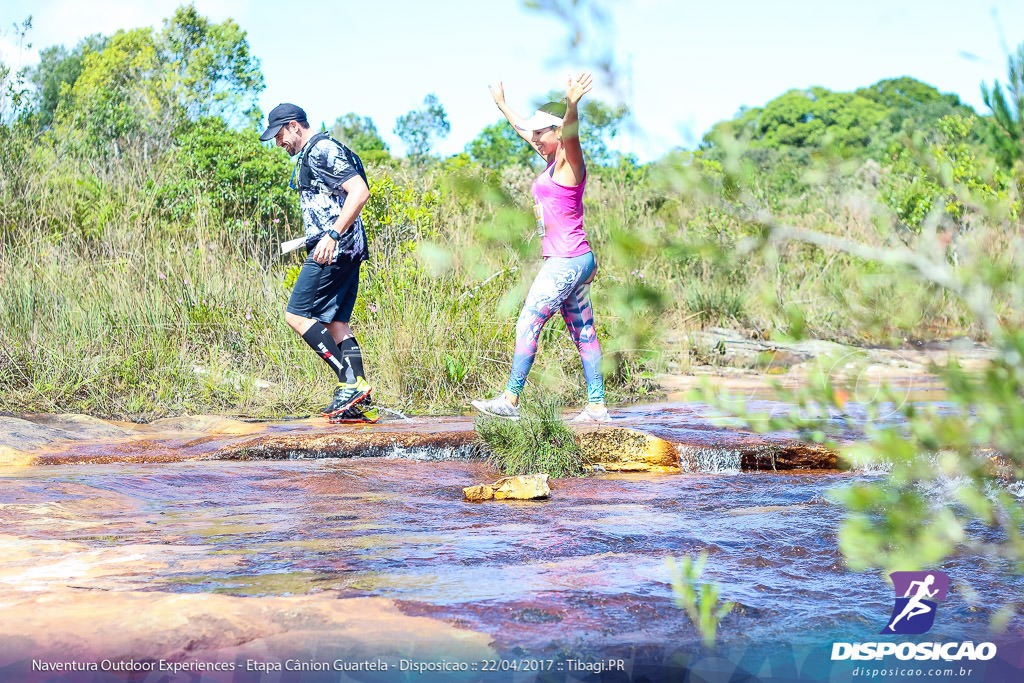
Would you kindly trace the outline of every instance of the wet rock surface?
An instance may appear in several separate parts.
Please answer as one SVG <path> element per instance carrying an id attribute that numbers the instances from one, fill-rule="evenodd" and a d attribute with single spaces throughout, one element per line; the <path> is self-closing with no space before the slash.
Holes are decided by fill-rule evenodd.
<path id="1" fill-rule="evenodd" d="M 277 460 L 352 457 L 409 458 L 423 460 L 462 460 L 486 457 L 486 448 L 478 441 L 469 417 L 446 417 L 384 422 L 376 425 L 327 425 L 321 418 L 276 423 L 243 421 L 217 416 L 194 416 L 161 420 L 144 425 L 100 420 L 83 415 L 0 417 L 0 465 L 20 465 L 102 463 L 149 463 L 200 460 Z M 577 431 L 584 454 L 595 471 L 640 471 L 666 473 L 713 471 L 721 459 L 735 458 L 735 468 L 752 470 L 827 469 L 841 467 L 835 453 L 783 435 L 767 436 L 714 426 L 706 416 L 690 407 L 682 411 L 672 403 L 653 411 L 641 405 L 617 410 L 613 426 L 581 426 Z"/>
<path id="2" fill-rule="evenodd" d="M 481 505 L 461 499 L 465 485 L 500 477 L 475 447 L 471 417 L 430 418 L 363 426 L 327 426 L 320 419 L 258 424 L 215 416 L 175 418 L 140 426 L 79 416 L 0 417 L 0 677 L 49 680 L 58 676 L 30 672 L 31 658 L 267 662 L 409 657 L 426 660 L 546 659 L 591 662 L 622 657 L 635 680 L 699 651 L 700 636 L 675 603 L 664 558 L 709 554 L 705 580 L 721 584 L 723 598 L 738 603 L 718 630 L 721 656 L 738 661 L 757 647 L 876 639 L 892 607 L 892 589 L 876 573 L 847 570 L 835 535 L 845 513 L 828 491 L 879 475 L 838 471 L 834 454 L 787 434 L 761 435 L 717 424 L 705 405 L 670 403 L 614 409 L 614 429 L 582 430 L 579 437 L 604 465 L 585 478 L 554 480 L 552 498 Z M 1024 577 L 962 552 L 942 564 L 954 584 L 972 589 L 952 591 L 928 637 L 940 640 L 989 640 L 988 624 L 998 606 L 1019 599 Z M 768 412 L 780 408 L 752 390 L 746 397 Z M 1010 634 L 1024 635 L 1024 620 L 1015 614 L 1006 625 Z M 223 680 L 255 680 L 259 673 L 235 674 Z M 298 680 L 295 674 L 270 674 L 267 680 Z M 982 530 L 985 543 L 999 543 L 997 533 Z"/>
<path id="3" fill-rule="evenodd" d="M 353 660 L 402 657 L 478 660 L 495 657 L 488 634 L 453 627 L 442 620 L 404 614 L 392 600 L 381 598 L 339 598 L 333 595 L 263 597 L 128 591 L 110 593 L 81 589 L 5 596 L 0 606 L 0 669 L 10 672 L 31 658 L 63 661 L 136 660 L 197 661 L 279 661 L 288 658 L 321 662 L 326 654 Z"/>
<path id="4" fill-rule="evenodd" d="M 796 440 L 764 440 L 759 442 L 755 437 L 749 439 L 722 442 L 711 448 L 694 445 L 680 447 L 680 466 L 683 472 L 699 472 L 708 470 L 710 462 L 727 452 L 733 455 L 739 470 L 746 471 L 825 470 L 847 469 L 846 465 L 835 451 L 824 446 L 806 443 Z"/>
<path id="5" fill-rule="evenodd" d="M 720 647 L 743 651 L 756 643 L 796 637 L 814 625 L 808 643 L 874 638 L 892 609 L 892 589 L 876 573 L 847 571 L 834 534 L 845 512 L 825 494 L 859 476 L 839 472 L 685 473 L 680 476 L 619 472 L 552 481 L 552 498 L 481 505 L 461 500 L 461 489 L 470 481 L 494 481 L 499 475 L 486 462 L 367 458 L 248 461 L 219 460 L 0 468 L 0 671 L 21 673 L 31 655 L 226 661 L 249 657 L 261 661 L 404 655 L 436 661 L 441 656 L 574 659 L 589 661 L 617 655 L 638 665 L 698 650 L 699 635 L 674 603 L 665 557 L 709 553 L 705 579 L 721 583 L 723 596 L 742 605 L 725 618 L 719 633 Z M 937 639 L 980 639 L 993 610 L 1024 590 L 1024 577 L 999 572 L 970 555 L 960 555 L 942 566 L 954 582 L 968 582 L 985 601 L 974 605 L 966 592 L 952 592 L 931 635 Z M 1024 628 L 1016 617 L 1008 628 Z"/>
<path id="6" fill-rule="evenodd" d="M 345 457 L 385 457 L 393 452 L 414 449 L 443 451 L 447 448 L 466 459 L 482 455 L 475 432 L 467 430 L 417 431 L 406 433 L 399 431 L 359 428 L 351 430 L 323 433 L 303 433 L 263 436 L 240 443 L 222 447 L 209 456 L 214 459 L 271 459 Z"/>
<path id="7" fill-rule="evenodd" d="M 463 488 L 464 499 L 477 502 L 494 499 L 499 500 L 529 500 L 548 497 L 551 492 L 548 483 L 548 474 L 538 474 L 520 475 L 505 477 L 489 484 L 484 484 Z"/>
<path id="8" fill-rule="evenodd" d="M 755 331 L 720 328 L 706 328 L 672 335 L 666 340 L 668 347 L 687 357 L 689 362 L 669 361 L 668 366 L 673 373 L 658 376 L 661 387 L 673 398 L 691 390 L 706 380 L 719 387 L 732 391 L 766 390 L 770 378 L 791 389 L 804 384 L 816 364 L 826 361 L 829 372 L 837 379 L 876 386 L 884 382 L 894 386 L 930 393 L 932 399 L 941 399 L 941 388 L 936 392 L 935 377 L 929 373 L 932 365 L 942 366 L 954 359 L 966 370 L 980 370 L 996 355 L 991 347 L 964 337 L 945 340 L 918 341 L 909 339 L 899 348 L 864 347 L 819 340 L 789 342 L 764 338 Z M 688 372 L 681 374 L 677 372 L 680 367 L 688 367 Z"/>

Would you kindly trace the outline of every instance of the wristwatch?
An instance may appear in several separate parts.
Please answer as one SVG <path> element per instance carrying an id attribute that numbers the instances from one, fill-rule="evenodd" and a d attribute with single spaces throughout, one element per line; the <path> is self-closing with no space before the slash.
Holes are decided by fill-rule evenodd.
<path id="1" fill-rule="evenodd" d="M 327 229 L 326 234 L 336 241 L 340 241 L 341 235 L 336 231 L 332 229 Z"/>

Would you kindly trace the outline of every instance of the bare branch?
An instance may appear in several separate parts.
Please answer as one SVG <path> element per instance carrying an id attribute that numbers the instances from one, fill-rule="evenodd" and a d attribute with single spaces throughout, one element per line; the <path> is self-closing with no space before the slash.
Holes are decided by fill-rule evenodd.
<path id="1" fill-rule="evenodd" d="M 992 305 L 993 297 L 991 289 L 977 279 L 966 284 L 958 278 L 949 264 L 943 261 L 936 261 L 919 252 L 904 248 L 876 248 L 845 238 L 781 224 L 775 221 L 769 213 L 761 212 L 749 220 L 769 230 L 767 241 L 773 243 L 796 241 L 846 253 L 863 259 L 909 270 L 917 274 L 920 279 L 937 285 L 953 293 L 963 300 L 993 340 L 997 341 L 1003 337 L 1003 329 Z M 757 241 L 752 240 L 740 245 L 741 256 L 754 250 L 759 246 Z"/>

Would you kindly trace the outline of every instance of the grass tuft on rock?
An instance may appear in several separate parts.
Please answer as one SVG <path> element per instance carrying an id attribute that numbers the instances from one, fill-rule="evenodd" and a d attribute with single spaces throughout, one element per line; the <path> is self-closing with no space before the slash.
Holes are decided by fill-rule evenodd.
<path id="1" fill-rule="evenodd" d="M 520 404 L 521 419 L 517 421 L 487 417 L 478 418 L 475 424 L 476 432 L 489 451 L 489 461 L 504 474 L 510 475 L 546 472 L 549 476 L 558 478 L 583 476 L 585 463 L 583 454 L 573 432 L 561 418 L 561 405 L 554 401 L 541 403 L 525 402 Z"/>

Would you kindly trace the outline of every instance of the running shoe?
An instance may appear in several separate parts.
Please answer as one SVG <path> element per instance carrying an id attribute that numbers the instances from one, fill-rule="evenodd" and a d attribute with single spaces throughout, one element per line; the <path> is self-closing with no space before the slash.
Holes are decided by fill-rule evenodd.
<path id="1" fill-rule="evenodd" d="M 605 406 L 602 404 L 595 408 L 588 405 L 584 409 L 579 415 L 572 420 L 573 423 L 607 423 L 611 422 L 611 418 Z"/>
<path id="2" fill-rule="evenodd" d="M 380 414 L 377 408 L 367 404 L 369 397 L 350 407 L 338 415 L 328 418 L 329 424 L 373 424 L 380 420 Z"/>
<path id="3" fill-rule="evenodd" d="M 324 416 L 329 418 L 342 413 L 347 409 L 366 398 L 372 390 L 372 386 L 362 377 L 358 377 L 356 382 L 348 384 L 344 383 L 339 383 L 336 388 L 332 401 L 322 412 Z"/>
<path id="4" fill-rule="evenodd" d="M 504 418 L 512 420 L 519 420 L 519 410 L 517 406 L 512 404 L 503 394 L 491 399 L 484 399 L 471 401 L 471 405 L 480 412 L 487 415 Z"/>

